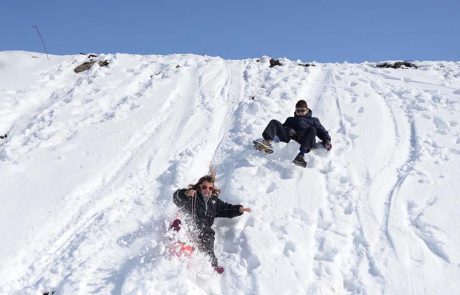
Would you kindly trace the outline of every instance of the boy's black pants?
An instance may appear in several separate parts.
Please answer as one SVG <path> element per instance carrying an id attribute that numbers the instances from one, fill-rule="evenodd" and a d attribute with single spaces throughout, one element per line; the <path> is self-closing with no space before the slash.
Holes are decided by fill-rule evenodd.
<path id="1" fill-rule="evenodd" d="M 280 141 L 288 143 L 292 139 L 299 143 L 302 147 L 309 151 L 313 148 L 316 142 L 316 128 L 309 126 L 307 129 L 299 131 L 295 131 L 296 135 L 292 137 L 288 134 L 291 128 L 285 126 L 276 120 L 271 120 L 263 132 L 262 135 L 265 140 L 273 140 L 277 136 Z"/>

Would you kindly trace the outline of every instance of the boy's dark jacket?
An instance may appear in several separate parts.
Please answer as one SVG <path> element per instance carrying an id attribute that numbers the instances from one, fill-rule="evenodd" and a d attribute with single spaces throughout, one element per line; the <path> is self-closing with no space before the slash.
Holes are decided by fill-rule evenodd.
<path id="1" fill-rule="evenodd" d="M 318 118 L 312 116 L 312 112 L 310 109 L 307 114 L 303 116 L 296 115 L 293 117 L 288 117 L 283 124 L 285 126 L 293 129 L 298 134 L 304 131 L 310 127 L 314 127 L 317 132 L 317 136 L 324 142 L 330 142 L 331 138 L 329 135 L 327 130 L 323 127 Z"/>
<path id="2" fill-rule="evenodd" d="M 198 229 L 206 227 L 210 228 L 213 224 L 215 217 L 223 217 L 230 218 L 242 215 L 239 211 L 240 205 L 232 205 L 221 200 L 216 196 L 211 196 L 206 202 L 204 197 L 198 191 L 194 198 L 190 198 L 185 195 L 187 189 L 178 189 L 173 195 L 173 202 L 185 212 L 191 215 L 192 211 L 193 199 L 196 198 L 193 218 Z"/>

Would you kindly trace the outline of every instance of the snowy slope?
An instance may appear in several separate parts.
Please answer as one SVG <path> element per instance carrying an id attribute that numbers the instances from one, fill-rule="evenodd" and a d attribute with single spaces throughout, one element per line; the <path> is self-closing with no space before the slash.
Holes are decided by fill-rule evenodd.
<path id="1" fill-rule="evenodd" d="M 26 52 L 0 52 L 0 135 L 9 134 L 0 144 L 0 294 L 38 294 L 54 289 L 59 294 L 460 294 L 460 184 L 457 177 L 460 172 L 460 62 L 418 62 L 420 69 L 378 69 L 369 64 L 321 64 L 306 68 L 293 61 L 283 60 L 283 67 L 269 68 L 269 59 L 229 61 L 220 58 L 189 55 L 147 56 L 117 54 L 97 56 L 98 60 L 110 60 L 109 67 L 94 66 L 89 71 L 77 74 L 72 70 L 88 58 L 84 56 L 49 56 Z M 227 271 L 222 275 L 214 274 L 204 257 L 198 255 L 191 260 L 169 260 L 164 257 L 164 231 L 176 210 L 171 200 L 173 192 L 206 174 L 210 165 L 216 166 L 223 200 L 251 207 L 254 211 L 234 219 L 216 220 L 216 254 Z M 293 113 L 293 106 L 299 98 L 304 98 L 332 136 L 333 149 L 328 153 L 318 149 L 307 156 L 308 168 L 303 169 L 290 163 L 297 151 L 297 144 L 274 143 L 275 153 L 267 156 L 252 149 L 251 144 L 272 117 L 281 121 Z"/>

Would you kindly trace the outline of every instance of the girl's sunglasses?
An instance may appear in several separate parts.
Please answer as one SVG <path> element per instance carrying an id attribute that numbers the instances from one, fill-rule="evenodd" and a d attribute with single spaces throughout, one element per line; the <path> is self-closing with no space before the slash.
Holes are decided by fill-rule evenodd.
<path id="1" fill-rule="evenodd" d="M 204 190 L 208 189 L 212 191 L 214 188 L 213 186 L 209 186 L 209 187 L 205 185 L 201 185 L 201 189 Z"/>

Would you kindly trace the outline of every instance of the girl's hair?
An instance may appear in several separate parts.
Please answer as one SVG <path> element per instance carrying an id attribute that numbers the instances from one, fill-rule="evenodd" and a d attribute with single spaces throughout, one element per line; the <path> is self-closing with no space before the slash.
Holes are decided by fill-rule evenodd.
<path id="1" fill-rule="evenodd" d="M 215 180 L 215 176 L 211 175 L 206 175 L 202 177 L 201 177 L 196 184 L 191 184 L 187 187 L 189 187 L 189 189 L 193 189 L 199 191 L 200 191 L 201 184 L 206 181 L 214 184 Z M 214 187 L 212 194 L 214 196 L 215 196 L 219 195 L 220 191 L 221 190 L 216 187 Z"/>

